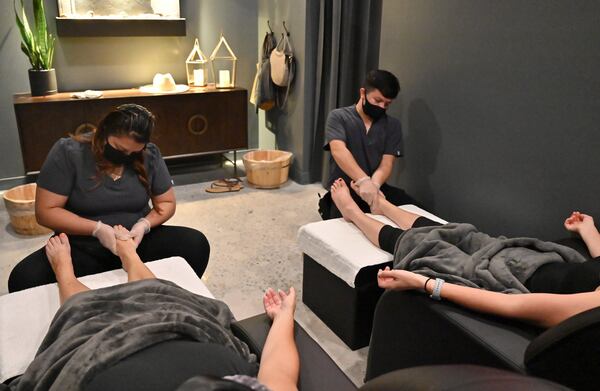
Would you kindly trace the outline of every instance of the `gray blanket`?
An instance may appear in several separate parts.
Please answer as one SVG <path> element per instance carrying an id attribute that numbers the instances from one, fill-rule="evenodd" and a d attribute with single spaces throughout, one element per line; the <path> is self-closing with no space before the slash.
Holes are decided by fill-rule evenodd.
<path id="1" fill-rule="evenodd" d="M 34 360 L 23 375 L 9 386 L 17 390 L 78 390 L 93 378 L 99 371 L 140 350 L 163 341 L 179 338 L 224 345 L 236 352 L 249 362 L 256 362 L 256 357 L 250 353 L 248 347 L 231 333 L 230 325 L 234 318 L 228 307 L 221 301 L 196 295 L 168 281 L 154 279 L 138 281 L 77 294 L 66 301 L 56 314 Z"/>
<path id="2" fill-rule="evenodd" d="M 549 262 L 584 262 L 585 258 L 573 249 L 553 243 L 531 238 L 507 238 L 502 236 L 495 238 L 478 231 L 472 224 L 462 224 L 453 223 L 440 226 L 415 228 L 405 231 L 397 241 L 394 254 L 394 268 L 408 270 L 431 277 L 438 277 L 457 284 L 506 293 L 529 293 L 524 284 L 537 268 Z"/>

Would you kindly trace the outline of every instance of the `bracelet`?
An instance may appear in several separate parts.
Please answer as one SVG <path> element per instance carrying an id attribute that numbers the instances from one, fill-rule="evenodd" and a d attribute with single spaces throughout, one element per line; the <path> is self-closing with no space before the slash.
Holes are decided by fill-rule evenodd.
<path id="1" fill-rule="evenodd" d="M 428 282 L 434 278 L 427 278 L 427 280 L 425 281 L 423 290 L 426 292 L 427 292 L 427 288 L 426 290 L 427 284 Z"/>
<path id="2" fill-rule="evenodd" d="M 444 280 L 440 278 L 436 278 L 434 288 L 430 297 L 431 298 L 435 300 L 441 300 L 441 296 L 440 296 L 442 285 L 443 285 L 445 281 Z"/>

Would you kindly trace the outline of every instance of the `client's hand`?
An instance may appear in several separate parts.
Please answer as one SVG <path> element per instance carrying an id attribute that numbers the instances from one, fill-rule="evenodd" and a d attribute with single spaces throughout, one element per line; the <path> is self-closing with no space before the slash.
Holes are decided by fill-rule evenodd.
<path id="1" fill-rule="evenodd" d="M 294 288 L 290 287 L 288 294 L 280 289 L 277 293 L 272 287 L 267 289 L 263 297 L 263 303 L 265 312 L 270 319 L 273 320 L 277 317 L 285 314 L 293 316 L 296 304 L 296 293 Z"/>
<path id="2" fill-rule="evenodd" d="M 422 288 L 426 280 L 426 277 L 406 270 L 391 270 L 388 266 L 383 270 L 379 269 L 377 277 L 378 286 L 385 289 L 400 290 L 409 290 Z"/>
<path id="3" fill-rule="evenodd" d="M 596 229 L 593 218 L 591 216 L 575 211 L 565 220 L 564 225 L 568 231 L 575 232 L 581 235 L 590 232 L 594 232 Z"/>
<path id="4" fill-rule="evenodd" d="M 98 221 L 95 228 L 92 233 L 92 236 L 96 237 L 104 247 L 111 251 L 115 255 L 117 255 L 116 242 L 115 233 L 113 228 L 108 225 Z"/>

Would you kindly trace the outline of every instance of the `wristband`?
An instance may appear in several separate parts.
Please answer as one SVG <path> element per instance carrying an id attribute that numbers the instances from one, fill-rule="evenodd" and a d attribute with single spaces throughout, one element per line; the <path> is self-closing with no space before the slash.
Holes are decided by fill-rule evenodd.
<path id="1" fill-rule="evenodd" d="M 442 285 L 443 285 L 445 281 L 444 280 L 440 278 L 436 278 L 434 288 L 430 297 L 431 298 L 435 300 L 441 300 L 441 296 L 440 296 Z"/>
<path id="2" fill-rule="evenodd" d="M 366 177 L 363 177 L 359 179 L 354 182 L 357 186 L 359 186 L 364 182 L 371 179 L 369 176 L 364 176 Z"/>
<path id="3" fill-rule="evenodd" d="M 423 290 L 426 292 L 427 292 L 427 288 L 426 290 L 428 282 L 434 278 L 427 278 L 427 280 L 425 281 Z"/>

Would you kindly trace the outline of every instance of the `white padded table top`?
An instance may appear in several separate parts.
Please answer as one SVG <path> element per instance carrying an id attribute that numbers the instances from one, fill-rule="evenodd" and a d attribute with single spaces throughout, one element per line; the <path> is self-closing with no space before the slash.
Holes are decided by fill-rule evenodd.
<path id="1" fill-rule="evenodd" d="M 393 256 L 372 244 L 353 223 L 348 222 L 341 218 L 306 224 L 299 229 L 297 240 L 299 246 L 303 253 L 307 255 L 344 281 L 351 287 L 355 288 L 355 278 L 362 267 L 386 263 L 392 261 Z M 400 208 L 425 217 L 431 220 L 446 224 L 446 221 L 414 205 L 402 205 Z M 397 227 L 392 221 L 383 216 L 368 214 L 373 218 L 390 225 Z"/>
<path id="2" fill-rule="evenodd" d="M 5 295 L 0 296 L 0 383 L 15 376 L 22 374 L 33 359 L 46 333 L 51 321 L 59 307 L 58 286 L 54 283 L 28 289 Z M 180 257 L 173 257 L 145 263 L 158 278 L 171 281 L 183 288 L 199 295 L 214 298 L 186 261 Z M 124 270 L 120 269 L 78 278 L 83 283 L 92 289 L 120 284 L 127 282 L 127 276 Z"/>

